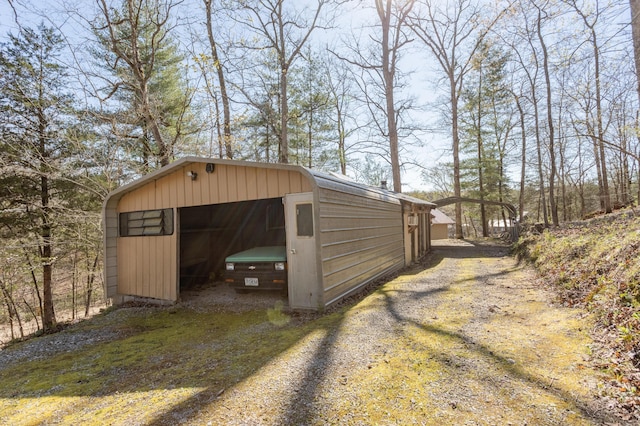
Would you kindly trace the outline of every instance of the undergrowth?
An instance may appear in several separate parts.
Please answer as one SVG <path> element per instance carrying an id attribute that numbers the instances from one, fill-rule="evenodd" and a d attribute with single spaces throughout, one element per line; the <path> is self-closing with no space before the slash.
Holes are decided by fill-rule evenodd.
<path id="1" fill-rule="evenodd" d="M 542 234 L 525 233 L 516 245 L 516 251 L 520 259 L 525 259 L 533 263 L 545 282 L 553 286 L 557 292 L 562 303 L 568 306 L 583 306 L 593 312 L 597 319 L 594 336 L 600 345 L 597 365 L 610 375 L 615 386 L 622 394 L 629 410 L 640 403 L 640 213 L 629 210 L 623 212 L 546 230 Z"/>

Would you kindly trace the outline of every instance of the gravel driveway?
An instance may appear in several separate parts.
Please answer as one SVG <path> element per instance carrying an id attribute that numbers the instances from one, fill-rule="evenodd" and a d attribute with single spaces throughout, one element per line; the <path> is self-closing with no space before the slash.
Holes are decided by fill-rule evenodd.
<path id="1" fill-rule="evenodd" d="M 142 308 L 123 308 L 90 321 L 89 328 L 66 331 L 0 351 L 0 386 L 18 388 L 0 390 L 0 413 L 0 424 L 55 424 L 99 422 L 103 415 L 113 424 L 276 425 L 385 425 L 389 424 L 461 425 L 548 425 L 625 424 L 608 417 L 608 402 L 589 363 L 589 318 L 583 311 L 553 305 L 553 295 L 542 287 L 531 270 L 510 258 L 506 246 L 448 240 L 435 245 L 425 264 L 405 271 L 392 280 L 321 315 L 298 315 L 278 307 L 284 302 L 279 295 L 236 295 L 223 287 L 193 289 L 180 305 L 153 313 Z M 219 318 L 241 319 L 245 311 L 253 320 L 224 337 L 237 343 L 229 346 L 221 338 L 177 337 L 166 321 L 196 321 L 188 312 L 197 313 L 196 327 L 216 333 L 225 328 Z M 26 360 L 57 356 L 56 364 L 36 366 L 52 377 L 58 368 L 71 376 L 34 386 L 32 378 L 11 378 L 12 371 L 28 371 Z M 256 356 L 261 350 L 266 354 L 254 368 L 228 358 Z M 167 353 L 159 352 L 157 336 L 179 349 Z M 279 344 L 273 336 L 289 337 L 287 344 L 270 351 Z M 148 346 L 159 353 L 142 356 Z M 38 393 L 19 389 L 30 386 L 38 387 Z M 141 348 L 137 353 L 126 352 L 131 345 Z M 110 355 L 120 367 L 102 359 Z M 230 351 L 246 342 L 242 351 Z M 146 323 L 146 315 L 157 315 Z M 81 351 L 70 357 L 64 353 Z"/>
<path id="2" fill-rule="evenodd" d="M 189 417 L 189 423 L 232 424 L 436 424 L 529 425 L 602 424 L 608 421 L 605 402 L 596 397 L 596 378 L 587 366 L 589 340 L 583 327 L 588 320 L 583 311 L 552 306 L 552 295 L 539 287 L 532 272 L 509 256 L 505 246 L 449 240 L 435 244 L 426 271 L 423 266 L 404 273 L 345 311 L 339 326 L 318 331 L 238 385 L 226 390 Z M 173 412 L 174 417 L 161 418 L 160 424 L 184 419 L 183 413 Z"/>

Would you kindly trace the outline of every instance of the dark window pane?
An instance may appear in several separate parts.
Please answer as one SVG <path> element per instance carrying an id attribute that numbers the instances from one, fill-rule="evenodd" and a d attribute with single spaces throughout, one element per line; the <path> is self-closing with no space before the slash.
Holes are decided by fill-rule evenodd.
<path id="1" fill-rule="evenodd" d="M 173 232 L 173 209 L 169 209 L 141 211 L 121 213 L 119 216 L 119 224 L 120 236 L 133 236 L 152 235 L 156 236 L 163 235 L 171 235 Z"/>
<path id="2" fill-rule="evenodd" d="M 128 234 L 128 220 L 129 214 L 127 213 L 120 213 L 119 216 L 119 226 L 120 236 L 127 236 Z"/>
<path id="3" fill-rule="evenodd" d="M 314 235 L 313 230 L 313 211 L 312 204 L 300 204 L 296 206 L 297 218 L 297 236 L 306 236 L 310 237 Z"/>
<path id="4" fill-rule="evenodd" d="M 173 209 L 169 208 L 163 210 L 163 217 L 164 235 L 172 235 L 174 231 L 173 224 Z"/>

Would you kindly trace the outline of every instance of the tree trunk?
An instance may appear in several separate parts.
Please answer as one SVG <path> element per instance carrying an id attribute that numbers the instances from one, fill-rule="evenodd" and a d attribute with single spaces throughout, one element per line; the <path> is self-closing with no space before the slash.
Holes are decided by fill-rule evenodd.
<path id="1" fill-rule="evenodd" d="M 72 271 L 71 283 L 72 315 L 72 320 L 76 320 L 76 305 L 77 287 L 77 283 L 79 274 L 78 269 L 78 251 L 77 247 L 72 248 L 74 251 L 72 265 L 73 273 Z"/>
<path id="2" fill-rule="evenodd" d="M 543 58 L 543 69 L 545 77 L 546 89 L 546 94 L 547 116 L 549 132 L 549 153 L 550 165 L 549 188 L 549 200 L 553 225 L 558 227 L 559 221 L 555 195 L 556 166 L 555 151 L 555 140 L 552 107 L 551 83 L 549 66 L 548 61 L 548 51 L 542 35 L 541 16 L 542 12 L 538 9 L 537 32 L 539 41 L 542 48 Z"/>
<path id="3" fill-rule="evenodd" d="M 143 84 L 144 88 L 141 94 L 143 101 L 143 113 L 146 121 L 145 126 L 151 133 L 156 143 L 158 151 L 154 153 L 162 168 L 170 163 L 170 151 L 161 134 L 160 129 L 156 121 L 151 109 L 146 82 Z"/>
<path id="4" fill-rule="evenodd" d="M 43 304 L 42 323 L 44 331 L 49 331 L 55 328 L 56 323 L 53 303 L 52 284 L 52 254 L 51 227 L 49 213 L 49 196 L 48 179 L 44 172 L 41 178 L 41 192 L 42 212 L 41 235 L 42 241 L 40 258 L 43 270 Z"/>
<path id="5" fill-rule="evenodd" d="M 337 116 L 338 138 L 338 151 L 340 167 L 342 175 L 346 175 L 346 160 L 345 137 L 345 132 L 343 127 L 342 118 L 342 114 L 339 108 L 337 108 Z"/>
<path id="6" fill-rule="evenodd" d="M 521 223 L 524 219 L 524 198 L 526 173 L 526 130 L 525 117 L 523 109 L 518 96 L 515 96 L 516 103 L 519 113 L 520 118 L 521 138 L 521 146 L 522 144 L 521 154 L 520 186 L 519 203 L 519 220 Z"/>
<path id="7" fill-rule="evenodd" d="M 207 30 L 211 51 L 213 61 L 217 72 L 223 107 L 223 136 L 226 158 L 232 159 L 233 157 L 231 131 L 230 128 L 230 110 L 229 99 L 226 88 L 226 83 L 224 71 L 220 62 L 217 50 L 217 44 L 214 39 L 212 26 L 211 11 L 212 0 L 204 0 L 207 16 Z"/>
<path id="8" fill-rule="evenodd" d="M 283 65 L 280 77 L 281 115 L 280 128 L 280 155 L 279 162 L 286 164 L 289 162 L 288 125 L 288 103 L 286 100 L 288 95 L 287 92 L 287 68 Z"/>
<path id="9" fill-rule="evenodd" d="M 399 155 L 398 136 L 394 96 L 395 56 L 395 50 L 398 46 L 394 43 L 394 52 L 390 46 L 390 32 L 392 9 L 392 0 L 386 0 L 385 6 L 378 0 L 376 4 L 377 11 L 381 22 L 382 32 L 382 70 L 384 85 L 386 106 L 387 132 L 388 130 L 390 159 L 392 170 L 393 187 L 395 192 L 402 192 Z"/>
<path id="10" fill-rule="evenodd" d="M 53 259 L 52 252 L 51 230 L 49 177 L 48 179 L 49 169 L 47 162 L 49 157 L 49 153 L 47 149 L 46 130 L 47 125 L 44 111 L 40 110 L 38 116 L 39 144 L 40 166 L 39 164 L 40 180 L 41 222 L 40 228 L 41 244 L 40 261 L 42 266 L 43 278 L 43 300 L 42 325 L 45 332 L 53 329 L 56 323 L 53 303 L 52 284 L 52 263 Z"/>
<path id="11" fill-rule="evenodd" d="M 538 161 L 538 169 L 539 185 L 541 210 L 542 210 L 545 227 L 548 227 L 549 223 L 546 207 L 546 194 L 545 183 L 543 168 L 543 161 L 541 143 L 539 132 L 539 116 L 538 112 L 537 101 L 534 94 L 534 112 L 536 127 L 535 125 L 536 139 L 536 149 Z"/>
<path id="12" fill-rule="evenodd" d="M 307 166 L 308 168 L 312 168 L 312 152 L 313 134 L 312 129 L 313 131 L 313 117 L 314 109 L 310 108 L 309 112 L 309 116 L 307 132 L 308 152 L 308 161 Z"/>
<path id="13" fill-rule="evenodd" d="M 592 29 L 593 44 L 594 50 L 595 73 L 596 93 L 597 134 L 598 136 L 598 145 L 600 153 L 601 168 L 602 174 L 602 192 L 601 196 L 603 200 L 603 204 L 605 213 L 611 213 L 612 210 L 610 193 L 608 181 L 606 159 L 604 143 L 604 133 L 602 119 L 601 85 L 600 80 L 600 74 L 599 51 L 596 40 L 596 32 Z"/>
<path id="14" fill-rule="evenodd" d="M 629 0 L 630 4 L 631 16 L 631 24 L 633 43 L 634 55 L 634 59 L 636 74 L 637 81 L 636 88 L 638 95 L 640 101 L 640 0 Z M 639 190 L 639 196 L 640 194 L 640 188 Z"/>
<path id="15" fill-rule="evenodd" d="M 477 148 L 478 170 L 479 198 L 482 202 L 484 200 L 483 162 L 484 162 L 482 132 L 482 67 L 479 71 L 478 97 L 477 114 L 478 112 L 477 127 Z M 480 207 L 480 211 L 482 230 L 482 237 L 488 237 L 488 222 L 486 218 L 486 210 L 485 205 L 481 202 Z"/>
<path id="16" fill-rule="evenodd" d="M 11 335 L 12 340 L 15 339 L 14 328 L 14 319 L 17 321 L 19 329 L 20 334 L 20 338 L 24 338 L 24 331 L 21 319 L 15 302 L 11 294 L 4 284 L 5 283 L 0 282 L 0 288 L 4 297 L 5 304 L 7 308 Z"/>
<path id="17" fill-rule="evenodd" d="M 600 154 L 599 145 L 597 137 L 594 133 L 592 126 L 587 123 L 588 132 L 592 139 L 593 149 L 596 168 L 597 178 L 598 181 L 599 201 L 600 208 L 603 212 L 605 209 L 604 201 L 603 192 L 604 194 L 602 171 L 602 164 L 600 160 Z"/>
<path id="18" fill-rule="evenodd" d="M 456 94 L 455 77 L 452 70 L 449 75 L 450 85 L 450 95 L 452 111 L 452 140 L 453 162 L 454 196 L 461 197 L 460 169 L 459 146 L 458 112 L 458 102 Z M 462 212 L 461 203 L 455 203 L 455 239 L 463 239 L 462 222 Z"/>
<path id="19" fill-rule="evenodd" d="M 628 206 L 630 202 L 631 183 L 629 166 L 628 143 L 626 136 L 623 136 L 623 160 L 622 158 L 623 177 L 622 175 L 624 186 L 623 197 L 622 201 L 625 206 Z"/>
<path id="20" fill-rule="evenodd" d="M 88 317 L 92 298 L 93 286 L 95 279 L 96 274 L 95 274 L 97 267 L 99 259 L 99 253 L 94 258 L 93 264 L 87 277 L 86 291 L 85 306 L 84 317 Z"/>
<path id="21" fill-rule="evenodd" d="M 44 310 L 44 304 L 42 299 L 42 295 L 39 287 L 37 278 L 35 272 L 35 268 L 30 259 L 28 251 L 25 248 L 24 253 L 26 261 L 29 266 L 31 279 L 33 283 L 37 299 L 38 299 L 38 309 L 41 314 Z M 41 327 L 38 321 L 38 315 L 34 314 L 34 318 L 36 322 L 38 329 Z"/>

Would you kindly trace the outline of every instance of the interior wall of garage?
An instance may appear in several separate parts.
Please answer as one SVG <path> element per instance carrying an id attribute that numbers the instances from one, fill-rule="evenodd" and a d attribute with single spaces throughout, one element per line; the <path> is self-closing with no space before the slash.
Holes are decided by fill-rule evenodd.
<path id="1" fill-rule="evenodd" d="M 107 297 L 116 299 L 125 295 L 153 298 L 176 301 L 179 295 L 179 267 L 178 238 L 179 228 L 176 223 L 173 235 L 117 238 L 119 213 L 151 209 L 178 208 L 270 198 L 282 198 L 286 193 L 307 192 L 313 190 L 308 178 L 298 171 L 273 168 L 244 166 L 232 164 L 216 164 L 212 173 L 206 173 L 206 162 L 195 162 L 179 167 L 167 174 L 140 184 L 129 190 L 125 187 L 112 202 L 117 201 L 115 213 L 107 207 L 105 214 L 105 243 L 107 262 L 105 274 Z M 190 177 L 195 173 L 196 179 Z M 178 217 L 177 211 L 174 220 Z"/>
<path id="2" fill-rule="evenodd" d="M 224 261 L 228 255 L 255 247 L 286 245 L 283 198 L 266 199 L 180 208 L 180 237 L 179 241 L 180 281 L 181 289 L 192 284 L 198 284 L 208 281 L 220 280 L 224 270 Z"/>

